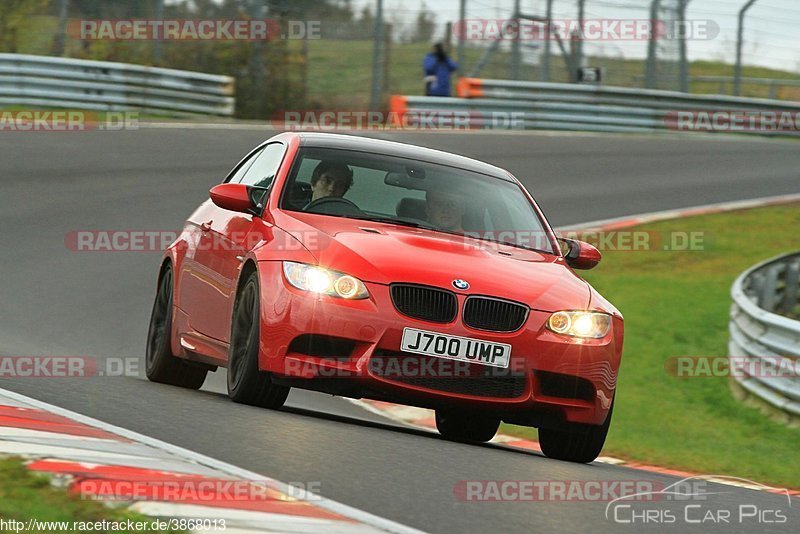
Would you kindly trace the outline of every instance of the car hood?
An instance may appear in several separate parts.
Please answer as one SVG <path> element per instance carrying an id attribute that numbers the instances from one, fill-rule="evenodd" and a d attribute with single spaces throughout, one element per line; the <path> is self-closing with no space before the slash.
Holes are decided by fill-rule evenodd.
<path id="1" fill-rule="evenodd" d="M 459 292 L 451 285 L 456 278 L 466 280 L 470 286 L 463 294 L 480 294 L 523 302 L 534 309 L 553 312 L 563 309 L 583 309 L 589 305 L 591 293 L 588 284 L 579 277 L 557 256 L 485 241 L 396 225 L 299 213 L 275 222 L 301 242 L 315 257 L 321 266 L 350 274 L 366 282 L 385 284 L 400 282 L 436 286 Z"/>

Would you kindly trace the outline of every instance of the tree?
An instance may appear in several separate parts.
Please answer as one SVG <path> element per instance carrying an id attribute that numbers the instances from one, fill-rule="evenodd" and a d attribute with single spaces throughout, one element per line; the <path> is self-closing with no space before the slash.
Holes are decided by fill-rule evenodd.
<path id="1" fill-rule="evenodd" d="M 416 18 L 416 23 L 410 41 L 413 42 L 431 42 L 436 28 L 435 19 L 435 15 L 427 9 L 427 5 L 423 2 L 420 10 Z"/>
<path id="2" fill-rule="evenodd" d="M 29 29 L 30 22 L 29 17 L 36 14 L 41 14 L 43 10 L 48 4 L 48 0 L 2 0 L 0 3 L 0 51 L 7 52 L 17 52 L 19 45 L 18 39 L 22 33 Z"/>

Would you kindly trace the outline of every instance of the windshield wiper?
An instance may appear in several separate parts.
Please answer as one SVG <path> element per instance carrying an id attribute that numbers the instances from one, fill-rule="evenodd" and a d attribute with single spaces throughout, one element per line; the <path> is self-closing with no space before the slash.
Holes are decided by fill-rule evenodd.
<path id="1" fill-rule="evenodd" d="M 367 217 L 352 217 L 353 219 L 392 224 L 417 228 L 428 229 L 433 230 L 437 230 L 437 228 L 433 226 L 422 223 L 388 217 L 372 216 Z"/>

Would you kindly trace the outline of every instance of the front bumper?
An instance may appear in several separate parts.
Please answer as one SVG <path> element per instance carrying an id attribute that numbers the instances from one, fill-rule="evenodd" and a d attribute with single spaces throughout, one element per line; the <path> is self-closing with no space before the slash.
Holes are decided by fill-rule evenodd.
<path id="1" fill-rule="evenodd" d="M 429 408 L 459 406 L 500 416 L 504 421 L 533 426 L 557 426 L 563 422 L 601 424 L 605 421 L 615 390 L 622 349 L 623 320 L 615 315 L 610 333 L 604 339 L 576 341 L 550 332 L 543 326 L 551 313 L 531 310 L 522 329 L 509 333 L 488 332 L 466 327 L 460 317 L 466 295 L 458 295 L 459 313 L 452 323 L 442 324 L 419 320 L 400 314 L 393 305 L 388 286 L 366 283 L 371 297 L 354 302 L 305 292 L 288 285 L 282 274 L 281 262 L 259 262 L 259 273 L 262 297 L 259 366 L 287 384 L 353 397 L 365 397 Z M 399 352 L 404 327 L 513 345 L 509 369 L 501 369 L 409 354 Z M 309 350 L 308 339 L 332 340 L 333 350 Z"/>

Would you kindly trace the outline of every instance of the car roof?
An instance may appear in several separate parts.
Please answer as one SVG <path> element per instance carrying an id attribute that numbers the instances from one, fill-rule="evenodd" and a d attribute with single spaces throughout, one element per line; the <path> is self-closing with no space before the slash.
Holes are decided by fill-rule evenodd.
<path id="1" fill-rule="evenodd" d="M 341 149 L 363 151 L 418 160 L 430 163 L 445 165 L 483 174 L 509 181 L 514 180 L 506 170 L 484 162 L 463 156 L 421 146 L 398 142 L 352 135 L 348 135 L 317 132 L 296 132 L 300 140 L 300 146 L 322 148 Z"/>

